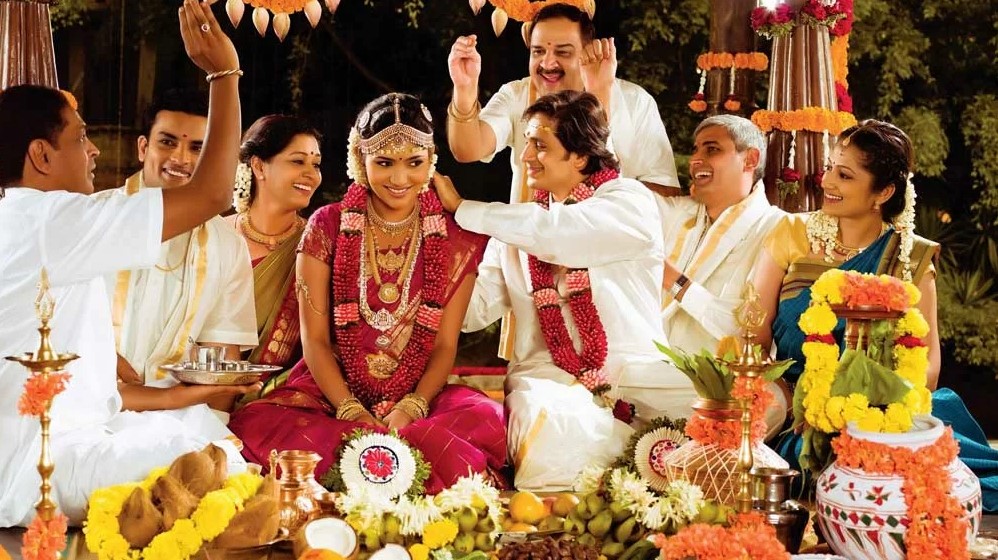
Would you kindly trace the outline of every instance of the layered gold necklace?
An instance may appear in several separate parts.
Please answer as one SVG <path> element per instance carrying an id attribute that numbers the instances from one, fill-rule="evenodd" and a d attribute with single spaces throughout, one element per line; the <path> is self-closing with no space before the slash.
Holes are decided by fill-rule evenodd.
<path id="1" fill-rule="evenodd" d="M 269 234 L 259 231 L 253 226 L 251 217 L 249 212 L 239 213 L 238 221 L 241 233 L 248 239 L 258 244 L 265 246 L 271 251 L 275 250 L 280 244 L 293 237 L 305 227 L 306 223 L 305 219 L 296 215 L 292 224 L 283 232 L 276 234 Z"/>

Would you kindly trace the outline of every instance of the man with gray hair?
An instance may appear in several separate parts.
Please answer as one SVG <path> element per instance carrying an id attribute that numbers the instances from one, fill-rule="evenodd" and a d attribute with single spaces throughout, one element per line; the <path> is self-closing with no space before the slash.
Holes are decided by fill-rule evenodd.
<path id="1" fill-rule="evenodd" d="M 750 120 L 732 115 L 719 115 L 707 118 L 699 124 L 694 133 L 694 149 L 689 163 L 691 180 L 690 196 L 665 198 L 657 197 L 663 222 L 666 260 L 664 267 L 662 316 L 665 335 L 673 347 L 689 352 L 698 352 L 705 348 L 713 353 L 724 336 L 739 334 L 733 311 L 741 302 L 742 291 L 765 238 L 785 212 L 769 204 L 761 180 L 765 166 L 766 144 L 764 135 Z M 783 422 L 779 411 L 773 411 L 772 424 Z"/>

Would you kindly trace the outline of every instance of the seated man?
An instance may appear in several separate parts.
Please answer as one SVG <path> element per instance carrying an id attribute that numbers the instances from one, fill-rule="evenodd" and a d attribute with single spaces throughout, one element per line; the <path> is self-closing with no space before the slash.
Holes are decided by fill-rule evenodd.
<path id="1" fill-rule="evenodd" d="M 86 126 L 65 95 L 56 90 L 37 86 L 14 86 L 0 94 L 0 216 L 0 357 L 34 350 L 39 344 L 34 306 L 41 267 L 47 268 L 56 304 L 51 326 L 53 347 L 62 352 L 74 352 L 82 356 L 66 368 L 72 376 L 64 393 L 53 400 L 52 414 L 53 499 L 74 524 L 82 519 L 88 495 L 96 488 L 141 479 L 154 467 L 168 465 L 177 455 L 206 446 L 212 427 L 218 438 L 230 434 L 210 413 L 200 419 L 201 425 L 188 425 L 163 412 L 123 413 L 115 375 L 114 339 L 104 275 L 123 269 L 152 266 L 160 256 L 160 243 L 192 229 L 230 206 L 239 140 L 238 55 L 211 12 L 193 0 L 187 0 L 180 12 L 182 34 L 188 54 L 209 75 L 212 110 L 203 155 L 188 185 L 171 190 L 147 189 L 130 197 L 93 198 L 87 195 L 93 191 L 93 168 L 98 151 L 86 136 Z M 40 478 L 35 468 L 40 453 L 40 428 L 37 418 L 19 416 L 17 404 L 29 371 L 14 362 L 1 361 L 0 374 L 0 528 L 29 522 L 34 502 L 38 501 Z M 230 442 L 222 441 L 235 471 L 245 464 Z"/>
<path id="2" fill-rule="evenodd" d="M 694 133 L 694 151 L 690 159 L 691 195 L 684 197 L 656 197 L 662 217 L 666 255 L 663 283 L 663 320 L 665 334 L 672 346 L 695 354 L 703 349 L 715 352 L 722 337 L 740 334 L 733 313 L 742 300 L 742 291 L 767 235 L 785 213 L 769 203 L 761 180 L 765 169 L 766 140 L 761 131 L 749 120 L 733 115 L 720 115 L 707 118 L 699 124 Z M 779 428 L 786 412 L 787 398 L 780 395 L 768 421 L 771 428 Z"/>
<path id="3" fill-rule="evenodd" d="M 470 331 L 484 328 L 512 309 L 518 318 L 513 354 L 506 383 L 509 443 L 517 488 L 548 491 L 569 489 L 585 465 L 604 465 L 621 453 L 631 432 L 627 402 L 636 406 L 638 418 L 649 419 L 659 415 L 686 416 L 695 395 L 686 376 L 665 364 L 653 341 L 665 342 L 658 313 L 664 253 L 654 195 L 638 181 L 619 177 L 617 160 L 607 148 L 608 127 L 605 113 L 593 94 L 567 91 L 542 97 L 525 110 L 527 144 L 523 154 L 528 186 L 536 190 L 535 202 L 515 204 L 463 201 L 446 182 L 437 188 L 442 201 L 462 228 L 491 236 L 463 328 Z"/>
<path id="4" fill-rule="evenodd" d="M 107 277 L 118 351 L 118 374 L 122 381 L 143 383 L 148 387 L 170 388 L 165 391 L 144 391 L 128 386 L 122 387 L 126 407 L 135 410 L 180 408 L 205 402 L 224 412 L 231 408 L 234 393 L 243 391 L 238 387 L 216 387 L 209 393 L 205 388 L 180 385 L 159 366 L 186 360 L 191 341 L 225 347 L 228 359 L 239 360 L 239 352 L 257 344 L 252 272 L 246 241 L 219 216 L 214 216 L 204 224 L 162 243 L 160 257 L 155 267 L 141 270 L 124 270 Z M 197 92 L 172 91 L 165 94 L 149 109 L 144 134 L 138 138 L 138 158 L 143 164 L 142 169 L 127 179 L 124 187 L 103 193 L 97 196 L 131 196 L 147 188 L 173 189 L 188 184 L 198 160 L 206 132 L 208 107 L 203 95 Z"/>

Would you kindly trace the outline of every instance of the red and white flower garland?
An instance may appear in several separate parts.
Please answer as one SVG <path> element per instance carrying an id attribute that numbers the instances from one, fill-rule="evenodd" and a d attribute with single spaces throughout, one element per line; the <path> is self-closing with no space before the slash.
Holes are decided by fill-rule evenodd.
<path id="1" fill-rule="evenodd" d="M 529 255 L 528 263 L 533 290 L 532 295 L 544 340 L 556 366 L 572 375 L 597 397 L 603 395 L 611 389 L 604 368 L 607 355 L 607 336 L 593 300 L 588 269 L 569 269 L 564 276 L 568 293 L 568 305 L 581 339 L 581 352 L 576 351 L 561 310 L 560 299 L 554 276 L 554 266 Z M 603 183 L 617 178 L 619 174 L 616 170 L 603 169 L 590 176 L 588 180 L 576 186 L 565 200 L 565 204 L 577 203 L 590 198 Z M 620 419 L 629 422 L 633 411 L 625 402 L 619 401 L 606 403 L 614 406 L 614 415 Z M 549 209 L 549 191 L 536 190 L 534 200 L 545 209 Z"/>
<path id="2" fill-rule="evenodd" d="M 379 379 L 370 375 L 364 354 L 360 351 L 361 318 L 359 309 L 360 283 L 360 262 L 362 255 L 362 235 L 367 225 L 366 213 L 368 190 L 354 182 L 349 188 L 341 203 L 341 215 L 333 268 L 333 309 L 335 333 L 348 383 L 355 396 L 372 411 L 390 410 L 395 403 L 414 388 L 424 371 L 430 355 L 443 313 L 449 255 L 447 248 L 447 227 L 440 201 L 433 188 L 419 194 L 424 277 L 421 293 L 422 301 L 417 311 L 412 333 L 393 375 L 386 379 Z"/>

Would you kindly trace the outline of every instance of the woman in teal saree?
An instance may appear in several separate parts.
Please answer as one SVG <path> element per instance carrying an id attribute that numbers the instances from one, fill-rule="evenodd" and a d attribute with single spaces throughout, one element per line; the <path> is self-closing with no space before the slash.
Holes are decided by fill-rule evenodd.
<path id="1" fill-rule="evenodd" d="M 940 345 L 938 336 L 934 261 L 939 253 L 938 244 L 913 234 L 915 191 L 909 180 L 914 159 L 910 141 L 905 133 L 891 124 L 869 119 L 843 132 L 821 184 L 824 191 L 823 208 L 813 213 L 787 216 L 771 233 L 753 279 L 773 320 L 760 338 L 765 343 L 772 339 L 778 358 L 796 360 L 783 378 L 793 386 L 803 370 L 804 357 L 801 349 L 805 336 L 797 322 L 810 303 L 812 283 L 824 272 L 832 268 L 865 273 L 888 274 L 913 282 L 923 294 L 918 307 L 931 327 L 926 342 L 929 348 L 928 389 L 936 389 L 940 368 Z M 952 426 L 961 448 L 960 457 L 981 479 L 985 511 L 998 511 L 998 453 L 989 446 L 984 433 L 955 392 L 946 388 L 933 391 L 933 415 Z M 804 442 L 798 434 L 788 433 L 775 445 L 778 452 L 796 467 Z M 840 320 L 833 333 L 841 346 L 846 321 Z"/>

